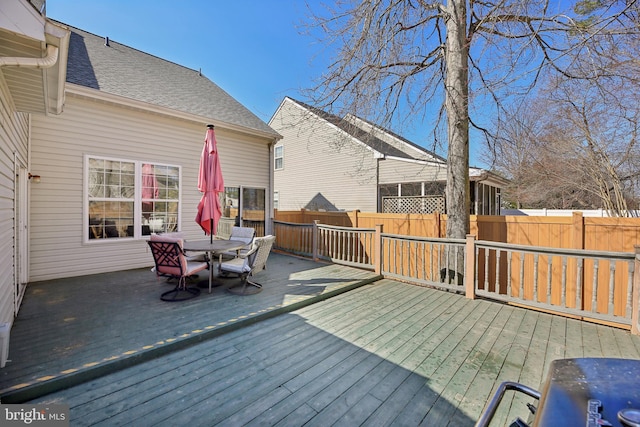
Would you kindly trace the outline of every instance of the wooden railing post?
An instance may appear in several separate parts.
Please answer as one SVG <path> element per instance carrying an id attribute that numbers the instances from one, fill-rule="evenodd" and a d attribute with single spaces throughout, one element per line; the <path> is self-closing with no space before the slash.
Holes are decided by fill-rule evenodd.
<path id="1" fill-rule="evenodd" d="M 374 270 L 376 274 L 381 274 L 382 270 L 382 260 L 383 252 L 382 243 L 382 239 L 381 235 L 383 231 L 383 224 L 378 224 L 375 226 L 374 245 L 374 252 L 373 256 L 374 266 Z"/>
<path id="2" fill-rule="evenodd" d="M 635 252 L 634 268 L 633 277 L 632 300 L 631 331 L 631 333 L 635 335 L 640 335 L 640 324 L 639 326 L 640 318 L 640 246 L 636 245 L 634 246 Z"/>
<path id="3" fill-rule="evenodd" d="M 475 299 L 475 267 L 476 263 L 475 256 L 475 239 L 476 239 L 475 235 L 469 234 L 466 237 L 465 251 L 466 253 L 466 260 L 464 278 L 466 298 L 471 299 Z"/>
<path id="4" fill-rule="evenodd" d="M 312 260 L 317 261 L 319 257 L 318 256 L 318 246 L 319 242 L 318 235 L 318 228 L 319 220 L 314 220 L 313 222 L 312 237 Z"/>

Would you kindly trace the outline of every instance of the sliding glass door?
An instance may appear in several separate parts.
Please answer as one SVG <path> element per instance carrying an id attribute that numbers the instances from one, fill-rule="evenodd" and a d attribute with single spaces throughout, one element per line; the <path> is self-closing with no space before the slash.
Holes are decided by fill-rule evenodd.
<path id="1" fill-rule="evenodd" d="M 256 232 L 256 236 L 264 236 L 265 232 L 266 211 L 265 210 L 266 203 L 265 196 L 267 191 L 263 188 L 241 187 L 225 187 L 225 191 L 222 195 L 223 216 L 221 220 L 221 227 L 234 225 L 255 228 Z"/>

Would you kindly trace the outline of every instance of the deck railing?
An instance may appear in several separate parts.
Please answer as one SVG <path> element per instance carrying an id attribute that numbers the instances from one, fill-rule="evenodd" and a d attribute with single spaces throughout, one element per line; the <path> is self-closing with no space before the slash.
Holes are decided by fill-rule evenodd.
<path id="1" fill-rule="evenodd" d="M 336 263 L 373 270 L 374 268 L 373 255 L 375 252 L 374 240 L 376 229 L 372 229 L 330 226 L 322 225 L 314 223 L 314 251 L 313 255 L 314 259 L 320 259 L 329 260 Z"/>
<path id="2" fill-rule="evenodd" d="M 522 246 L 485 241 L 475 241 L 475 295 L 580 317 L 608 321 L 630 326 L 632 321 L 633 299 L 633 283 L 636 255 L 632 253 L 605 252 Z"/>
<path id="3" fill-rule="evenodd" d="M 611 323 L 630 329 L 634 333 L 638 333 L 640 304 L 640 248 L 635 253 L 603 252 L 516 245 L 477 240 L 471 235 L 464 239 L 425 238 L 382 233 L 382 225 L 375 228 L 357 228 L 322 225 L 316 221 L 312 224 L 300 224 L 274 221 L 274 232 L 277 236 L 276 248 L 290 253 L 376 271 L 383 276 L 465 293 L 468 298 L 483 297 L 588 320 Z"/>
<path id="4" fill-rule="evenodd" d="M 313 242 L 314 228 L 317 224 L 304 224 L 279 221 L 273 221 L 273 228 L 276 239 L 274 243 L 274 249 L 280 250 L 301 256 L 314 257 L 314 246 Z"/>
<path id="5" fill-rule="evenodd" d="M 380 271 L 384 276 L 417 283 L 455 290 L 461 290 L 463 283 L 463 274 L 457 273 L 464 271 L 465 245 L 465 239 L 450 239 L 415 237 L 381 233 Z"/>
<path id="6" fill-rule="evenodd" d="M 310 257 L 314 259 L 324 260 L 365 269 L 374 269 L 372 254 L 374 253 L 374 238 L 376 229 L 356 228 L 323 225 L 316 221 L 311 224 L 302 224 L 279 221 L 274 221 L 274 232 L 277 238 L 273 248 L 298 255 Z"/>

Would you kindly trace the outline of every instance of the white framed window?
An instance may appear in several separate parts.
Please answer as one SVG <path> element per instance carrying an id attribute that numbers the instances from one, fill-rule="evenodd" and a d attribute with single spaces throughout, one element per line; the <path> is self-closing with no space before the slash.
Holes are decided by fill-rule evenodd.
<path id="1" fill-rule="evenodd" d="M 181 167 L 150 162 L 126 160 L 85 155 L 85 188 L 84 241 L 89 242 L 122 239 L 139 239 L 154 233 L 178 231 L 180 222 L 181 178 Z"/>
<path id="2" fill-rule="evenodd" d="M 276 145 L 274 148 L 274 168 L 275 170 L 279 170 L 283 169 L 284 165 L 283 145 Z"/>

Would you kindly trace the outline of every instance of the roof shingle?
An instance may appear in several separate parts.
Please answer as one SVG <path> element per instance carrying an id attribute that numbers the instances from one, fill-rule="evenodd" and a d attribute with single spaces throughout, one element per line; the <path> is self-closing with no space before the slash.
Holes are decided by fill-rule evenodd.
<path id="1" fill-rule="evenodd" d="M 199 72 L 110 40 L 105 46 L 106 38 L 69 26 L 71 33 L 67 73 L 67 82 L 98 90 L 104 92 L 186 113 L 205 117 L 213 121 L 219 121 L 278 137 L 277 133 L 258 117 L 217 85 Z"/>

